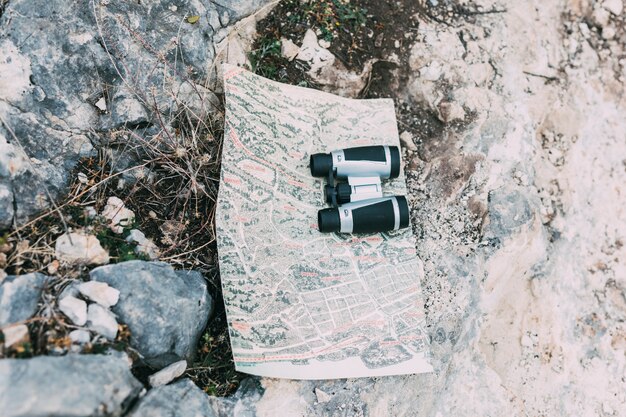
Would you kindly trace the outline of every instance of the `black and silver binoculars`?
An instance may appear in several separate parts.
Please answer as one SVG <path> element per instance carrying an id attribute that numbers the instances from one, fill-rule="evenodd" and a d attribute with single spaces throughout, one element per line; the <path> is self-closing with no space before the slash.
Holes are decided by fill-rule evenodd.
<path id="1" fill-rule="evenodd" d="M 401 166 L 399 147 L 385 145 L 348 148 L 325 154 L 319 153 L 310 156 L 311 174 L 316 177 L 328 177 L 328 183 L 324 188 L 324 200 L 333 207 L 318 211 L 318 224 L 320 232 L 362 233 L 383 232 L 408 227 L 409 223 L 409 211 L 406 198 L 402 196 L 391 196 L 383 197 L 382 180 L 398 178 Z M 335 179 L 348 181 L 335 184 Z"/>

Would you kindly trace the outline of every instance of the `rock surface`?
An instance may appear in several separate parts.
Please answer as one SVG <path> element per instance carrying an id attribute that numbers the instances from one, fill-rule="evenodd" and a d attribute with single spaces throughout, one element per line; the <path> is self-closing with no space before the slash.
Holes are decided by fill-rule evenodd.
<path id="1" fill-rule="evenodd" d="M 143 355 L 147 363 L 155 367 L 161 368 L 182 358 L 191 359 L 199 337 L 207 322 L 212 310 L 213 301 L 209 294 L 203 277 L 200 273 L 191 271 L 176 271 L 169 265 L 157 262 L 129 261 L 123 263 L 96 268 L 89 273 L 92 280 L 106 283 L 120 290 L 120 300 L 112 309 L 120 321 L 128 326 L 131 332 L 131 345 Z"/>
<path id="2" fill-rule="evenodd" d="M 99 241 L 95 236 L 80 232 L 73 232 L 61 235 L 57 240 L 55 244 L 55 255 L 58 260 L 70 264 L 101 265 L 109 263 L 109 254 L 101 245 Z"/>
<path id="3" fill-rule="evenodd" d="M 454 2 L 455 7 L 478 7 L 474 19 L 462 14 L 454 22 L 420 19 L 418 28 L 405 28 L 412 45 L 397 71 L 399 85 L 392 86 L 403 128 L 415 137 L 417 158 L 404 159 L 418 253 L 424 264 L 423 288 L 427 323 L 436 373 L 425 375 L 338 381 L 291 381 L 262 378 L 264 392 L 253 408 L 257 416 L 335 416 L 350 415 L 373 416 L 399 415 L 424 416 L 623 415 L 626 408 L 626 327 L 626 271 L 622 261 L 626 255 L 626 214 L 624 210 L 626 106 L 623 92 L 626 75 L 624 21 L 621 1 L 552 3 L 535 0 L 527 2 L 502 1 Z M 428 13 L 439 11 L 450 3 L 432 1 Z"/>
<path id="4" fill-rule="evenodd" d="M 122 3 L 96 0 L 82 4 L 79 13 L 72 3 L 22 0 L 3 2 L 0 26 L 0 228 L 9 227 L 15 217 L 19 224 L 36 212 L 50 207 L 49 197 L 55 198 L 65 191 L 70 174 L 80 158 L 96 154 L 93 146 L 99 147 L 106 142 L 106 132 L 125 127 L 137 129 L 139 134 L 153 135 L 158 131 L 155 113 L 176 113 L 192 95 L 178 97 L 178 92 L 186 85 L 198 96 L 198 86 L 203 86 L 212 76 L 210 64 L 215 54 L 215 45 L 226 36 L 226 28 L 269 2 L 261 0 L 244 1 L 222 0 L 204 3 L 199 1 L 177 6 L 168 1 Z M 194 24 L 184 21 L 190 15 L 200 16 Z M 209 104 L 201 108 L 204 115 L 213 110 Z M 47 36 L 32 36 L 42 30 Z"/>
<path id="5" fill-rule="evenodd" d="M 121 416 L 125 410 L 142 389 L 142 384 L 131 375 L 127 358 L 101 355 L 70 355 L 60 357 L 37 357 L 29 359 L 5 359 L 0 361 L 0 409 L 4 417 L 49 416 Z"/>
<path id="6" fill-rule="evenodd" d="M 129 415 L 129 417 L 217 417 L 218 415 L 214 411 L 207 395 L 201 390 L 189 379 L 184 379 L 173 384 L 159 387 L 152 389 L 139 403 L 136 407 Z"/>
<path id="7" fill-rule="evenodd" d="M 0 285 L 0 326 L 23 321 L 29 319 L 35 314 L 42 291 L 48 277 L 42 274 L 35 273 L 18 276 L 7 276 Z"/>

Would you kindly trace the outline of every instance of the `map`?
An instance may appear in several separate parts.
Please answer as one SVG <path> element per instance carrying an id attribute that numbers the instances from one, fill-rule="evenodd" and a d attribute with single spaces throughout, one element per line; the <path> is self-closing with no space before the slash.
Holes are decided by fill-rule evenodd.
<path id="1" fill-rule="evenodd" d="M 323 198 L 324 179 L 311 177 L 308 160 L 311 154 L 349 147 L 369 145 L 399 145 L 393 101 L 388 99 L 352 100 L 314 90 L 274 82 L 233 66 L 224 66 L 224 82 L 226 109 L 221 178 L 216 217 L 220 271 L 234 361 L 238 371 L 261 376 L 298 379 L 326 379 L 408 374 L 432 371 L 427 335 L 424 330 L 423 300 L 420 284 L 424 269 L 416 253 L 414 238 L 410 228 L 386 233 L 353 235 L 318 232 L 317 211 L 326 207 Z M 406 195 L 405 180 L 401 172 L 400 178 L 382 183 L 386 195 Z"/>

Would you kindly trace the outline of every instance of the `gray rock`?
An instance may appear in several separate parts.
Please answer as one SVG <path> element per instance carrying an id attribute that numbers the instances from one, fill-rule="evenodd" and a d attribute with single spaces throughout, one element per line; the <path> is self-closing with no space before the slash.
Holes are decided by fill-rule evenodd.
<path id="1" fill-rule="evenodd" d="M 511 235 L 516 232 L 525 224 L 531 221 L 534 217 L 528 198 L 524 195 L 522 191 L 512 187 L 506 186 L 490 191 L 488 200 L 489 222 L 485 228 L 485 237 L 501 239 Z"/>
<path id="2" fill-rule="evenodd" d="M 131 345 L 143 355 L 146 362 L 152 366 L 161 368 L 182 358 L 191 360 L 199 337 L 207 322 L 213 307 L 213 300 L 209 294 L 203 277 L 200 273 L 192 271 L 176 271 L 169 265 L 157 262 L 130 261 L 119 264 L 103 266 L 92 270 L 90 274 L 92 280 L 107 283 L 120 291 L 120 299 L 112 309 L 121 323 L 128 325 L 131 333 Z"/>
<path id="3" fill-rule="evenodd" d="M 141 383 L 134 378 L 130 372 L 128 360 L 121 357 L 98 355 L 68 355 L 61 357 L 49 357 L 43 356 L 30 359 L 7 359 L 0 361 L 0 409 L 4 417 L 49 416 L 70 417 L 77 416 L 120 416 L 142 389 Z"/>
<path id="4" fill-rule="evenodd" d="M 129 417 L 215 417 L 217 416 L 213 410 L 208 396 L 201 390 L 189 379 L 184 379 L 173 384 L 161 386 L 153 389 L 140 401 L 136 407 L 129 415 Z"/>
<path id="5" fill-rule="evenodd" d="M 32 317 L 36 312 L 39 299 L 46 281 L 48 277 L 39 273 L 31 273 L 26 275 L 14 276 L 7 276 L 0 286 L 0 326 L 1 326 L 26 320 Z"/>
<path id="6" fill-rule="evenodd" d="M 101 143 L 99 133 L 126 126 L 151 135 L 150 126 L 156 125 L 155 110 L 167 114 L 180 110 L 186 103 L 175 96 L 182 84 L 203 85 L 209 76 L 208 70 L 215 54 L 215 46 L 226 34 L 225 28 L 268 3 L 268 0 L 201 2 L 196 0 L 184 3 L 159 0 L 148 2 L 113 2 L 96 0 L 82 3 L 80 8 L 69 2 L 36 0 L 12 0 L 4 5 L 0 23 L 0 149 L 0 174 L 0 228 L 9 227 L 15 217 L 19 223 L 36 212 L 50 207 L 49 197 L 56 198 L 66 190 L 70 174 L 80 158 L 96 154 L 93 145 Z M 185 23 L 185 16 L 196 15 L 201 17 L 196 24 Z M 206 106 L 204 112 L 211 111 L 212 106 Z M 43 32 L 47 36 L 32 36 Z"/>
<path id="7" fill-rule="evenodd" d="M 262 389 L 258 380 L 253 378 L 249 378 L 242 381 L 237 391 L 232 395 L 228 397 L 209 397 L 212 406 L 217 415 L 222 416 L 251 417 L 256 417 L 257 403 L 262 397 Z M 265 415 L 295 415 L 289 413 L 289 410 L 283 409 Z M 307 393 L 303 393 L 299 400 L 304 401 L 309 399 Z M 266 407 L 265 411 L 269 411 Z"/>

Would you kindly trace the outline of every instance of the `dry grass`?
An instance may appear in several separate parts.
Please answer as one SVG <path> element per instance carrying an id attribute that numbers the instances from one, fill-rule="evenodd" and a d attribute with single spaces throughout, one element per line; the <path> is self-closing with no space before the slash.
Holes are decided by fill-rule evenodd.
<path id="1" fill-rule="evenodd" d="M 109 197 L 117 196 L 136 214 L 134 227 L 142 231 L 160 248 L 160 259 L 182 269 L 195 269 L 204 273 L 212 296 L 216 301 L 216 310 L 198 348 L 197 360 L 188 373 L 205 391 L 218 395 L 225 395 L 236 389 L 240 377 L 234 370 L 221 298 L 215 238 L 215 206 L 218 192 L 223 131 L 223 102 L 212 93 L 176 71 L 172 77 L 190 83 L 196 95 L 194 108 L 190 107 L 173 92 L 160 92 L 170 96 L 176 110 L 165 111 L 158 107 L 154 91 L 141 92 L 119 68 L 125 67 L 110 56 L 129 90 L 138 92 L 137 98 L 149 111 L 152 122 L 142 128 L 123 128 L 100 135 L 105 146 L 101 147 L 95 156 L 82 160 L 71 175 L 73 179 L 66 197 L 50 210 L 0 236 L 0 266 L 9 274 L 43 272 L 53 277 L 44 291 L 39 311 L 27 324 L 30 332 L 30 341 L 6 352 L 0 352 L 0 356 L 23 357 L 46 354 L 61 354 L 71 349 L 68 333 L 77 328 L 58 311 L 57 297 L 73 281 L 87 279 L 89 268 L 62 265 L 55 259 L 54 246 L 56 239 L 68 230 L 85 229 L 96 236 L 111 255 L 111 263 L 137 258 L 133 245 L 126 242 L 123 235 L 112 234 L 103 218 L 89 213 L 101 213 Z M 99 338 L 85 348 L 84 353 L 99 352 L 108 347 L 123 349 L 135 356 L 129 345 L 130 332 L 123 326 L 117 340 L 111 343 Z M 139 44 L 143 41 L 139 34 L 130 33 Z M 153 50 L 158 62 L 163 62 L 163 57 Z M 100 27 L 106 45 L 106 30 Z"/>

